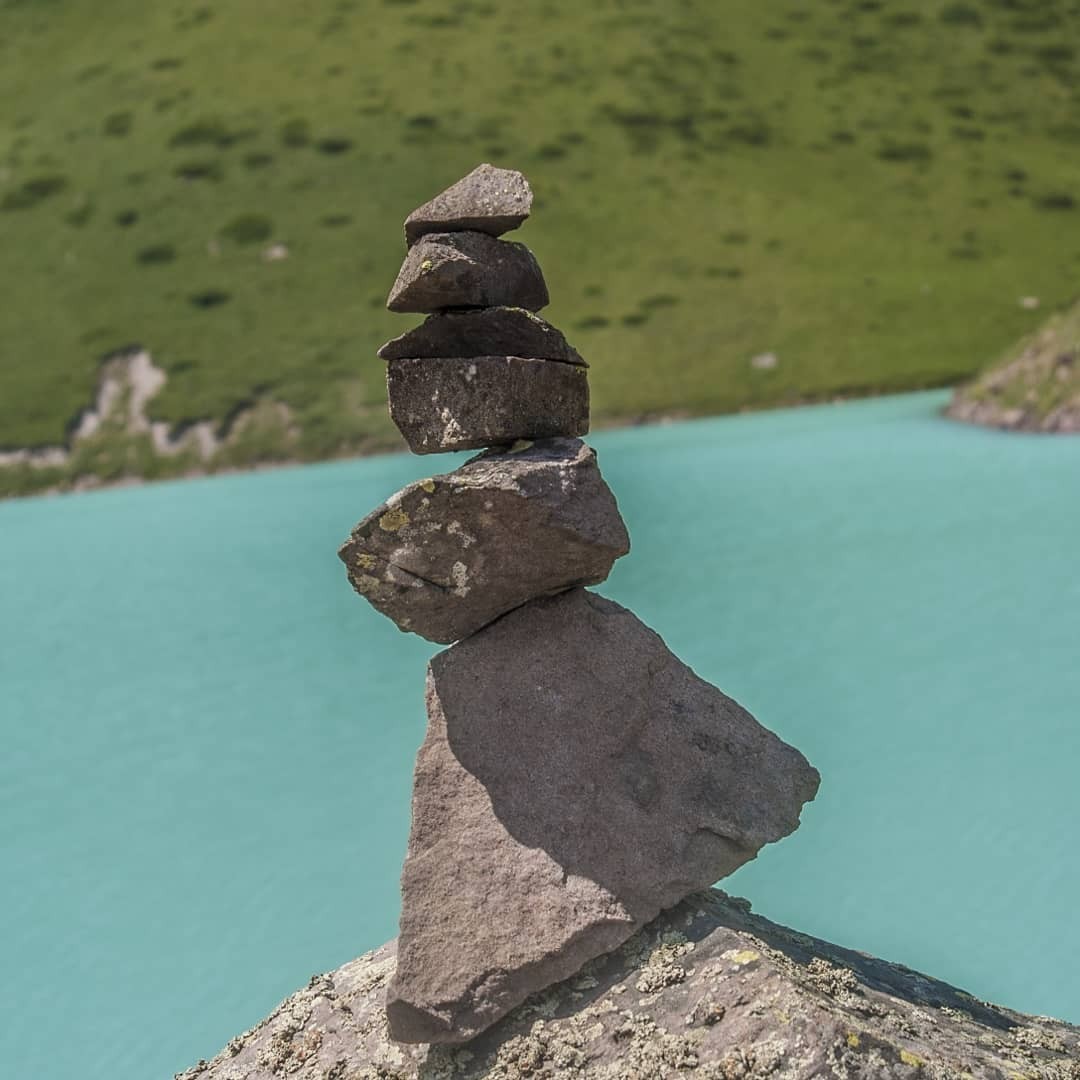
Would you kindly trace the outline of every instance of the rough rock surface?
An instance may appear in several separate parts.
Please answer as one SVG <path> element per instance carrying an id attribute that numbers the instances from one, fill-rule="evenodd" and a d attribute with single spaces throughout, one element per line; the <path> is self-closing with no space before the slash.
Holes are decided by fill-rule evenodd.
<path id="1" fill-rule="evenodd" d="M 481 231 L 496 236 L 516 228 L 530 215 L 533 194 L 526 178 L 519 171 L 503 169 L 484 163 L 409 215 L 405 223 L 406 241 L 410 246 L 427 233 L 463 230 Z"/>
<path id="2" fill-rule="evenodd" d="M 971 383 L 957 389 L 946 415 L 958 420 L 1014 430 L 1050 433 L 1080 433 L 1080 301 L 1071 309 L 1053 316 L 1044 327 L 1003 360 Z"/>
<path id="3" fill-rule="evenodd" d="M 390 1030 L 399 1041 L 465 1042 L 537 990 L 571 975 L 587 961 L 615 947 L 661 911 L 754 858 L 761 847 L 797 829 L 802 804 L 815 796 L 820 778 L 799 752 L 759 725 L 745 709 L 697 676 L 628 610 L 581 588 L 528 603 L 432 659 L 428 669 L 428 733 L 416 761 L 410 841 L 402 875 L 403 904 L 397 972 L 388 995 Z"/>
<path id="4" fill-rule="evenodd" d="M 577 975 L 532 997 L 465 1047 L 405 1045 L 390 1040 L 383 1007 L 385 987 L 396 966 L 393 942 L 328 974 L 315 977 L 253 1030 L 233 1040 L 219 1056 L 182 1073 L 178 1080 L 595 1080 L 765 1080 L 1079 1080 L 1080 1028 L 982 1003 L 965 992 L 911 970 L 789 930 L 750 912 L 750 903 L 712 890 L 692 896 L 631 938 L 620 950 L 592 962 Z"/>
<path id="5" fill-rule="evenodd" d="M 446 308 L 470 307 L 515 306 L 534 311 L 544 307 L 550 300 L 542 272 L 534 256 L 523 244 L 500 240 L 481 232 L 458 232 L 426 235 L 409 250 L 388 298 L 386 307 L 395 312 L 431 313 Z"/>
<path id="6" fill-rule="evenodd" d="M 595 452 L 577 439 L 557 439 L 528 444 L 516 451 L 483 453 L 455 471 L 411 484 L 362 520 L 339 552 L 354 588 L 401 628 L 447 644 L 469 635 L 502 614 L 531 599 L 578 585 L 599 583 L 607 577 L 615 559 L 629 552 L 629 539 L 614 497 L 597 468 Z"/>
<path id="7" fill-rule="evenodd" d="M 423 454 L 510 444 L 517 440 L 586 435 L 589 427 L 589 391 L 585 367 L 549 360 L 502 356 L 464 358 L 402 358 L 387 362 L 387 384 L 390 415 L 414 453 Z"/>
<path id="8" fill-rule="evenodd" d="M 384 360 L 412 357 L 465 357 L 505 355 L 558 360 L 570 363 L 584 364 L 582 357 L 567 342 L 562 333 L 539 316 L 523 308 L 496 307 L 483 309 L 440 313 L 429 316 L 421 325 L 388 342 L 377 353 Z"/>

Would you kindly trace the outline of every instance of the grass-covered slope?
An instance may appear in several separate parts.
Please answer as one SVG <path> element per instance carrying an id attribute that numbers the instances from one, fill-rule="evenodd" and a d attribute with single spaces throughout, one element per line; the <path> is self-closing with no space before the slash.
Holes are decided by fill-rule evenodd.
<path id="1" fill-rule="evenodd" d="M 165 5 L 136 0 L 0 0 L 0 448 L 58 445 L 94 394 L 101 357 L 135 342 L 148 349 L 169 380 L 149 406 L 151 420 L 227 422 L 260 397 L 288 405 L 295 435 L 286 453 L 302 459 L 390 443 L 376 346 L 412 323 L 382 308 L 404 250 L 399 226 L 407 212 L 484 159 L 526 171 L 538 196 L 533 218 L 517 236 L 535 249 L 552 287 L 551 318 L 590 360 L 596 419 L 731 410 L 850 392 L 892 390 L 946 383 L 967 375 L 1034 324 L 1016 298 L 1029 293 L 1056 307 L 1073 293 L 1080 270 L 1080 2 L 1076 0 L 844 0 L 811 4 L 798 0 L 610 0 L 501 4 L 488 0 L 226 0 Z M 285 453 L 270 439 L 252 439 L 252 458 Z M 288 258 L 265 260 L 270 244 L 286 245 Z M 775 353 L 775 367 L 752 366 L 752 356 Z"/>
<path id="2" fill-rule="evenodd" d="M 948 412 L 956 419 L 1019 430 L 1080 433 L 1080 302 L 1070 309 L 1053 317 L 1039 331 L 1023 341 L 973 382 L 957 390 Z"/>

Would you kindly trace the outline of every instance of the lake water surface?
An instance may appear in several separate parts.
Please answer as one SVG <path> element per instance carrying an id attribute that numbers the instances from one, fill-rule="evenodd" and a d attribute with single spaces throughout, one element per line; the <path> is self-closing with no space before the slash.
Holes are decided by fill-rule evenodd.
<path id="1" fill-rule="evenodd" d="M 403 634 L 350 591 L 334 551 L 353 523 L 401 485 L 453 461 L 396 456 L 0 505 L 0 1075 L 38 1080 L 149 1080 L 208 1057 L 316 972 L 332 968 L 394 935 L 413 757 L 422 737 L 424 663 L 435 647 Z M 939 419 L 943 394 L 921 395 L 597 434 L 593 439 L 635 545 L 600 591 L 636 611 L 683 659 L 804 752 L 823 774 L 822 789 L 799 830 L 725 883 L 772 919 L 925 970 L 995 1002 L 1080 1023 L 1080 439 L 996 434 Z"/>

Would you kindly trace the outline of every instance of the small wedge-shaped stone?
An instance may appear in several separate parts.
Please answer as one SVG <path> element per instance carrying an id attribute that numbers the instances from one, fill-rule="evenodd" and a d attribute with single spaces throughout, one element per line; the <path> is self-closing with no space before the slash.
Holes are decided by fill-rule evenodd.
<path id="1" fill-rule="evenodd" d="M 529 996 L 577 971 L 587 960 L 612 950 L 657 914 L 755 857 L 761 847 L 796 830 L 802 805 L 815 796 L 820 777 L 799 752 L 759 725 L 747 711 L 684 665 L 629 610 L 577 588 L 524 605 L 432 659 L 427 676 L 428 732 L 416 763 L 410 840 L 402 878 L 403 905 L 396 974 L 388 989 L 387 1012 L 392 1037 L 403 1042 L 465 1042 Z"/>
<path id="2" fill-rule="evenodd" d="M 515 306 L 537 311 L 549 302 L 548 291 L 537 260 L 523 244 L 500 240 L 479 232 L 431 234 L 416 242 L 406 257 L 387 301 L 387 308 L 397 312 L 429 313 L 448 308 L 504 306 Z"/>
<path id="3" fill-rule="evenodd" d="M 529 216 L 532 204 L 532 191 L 525 177 L 519 171 L 503 169 L 484 163 L 408 216 L 405 223 L 406 240 L 409 246 L 428 233 L 466 230 L 482 232 L 497 236 L 516 228 Z"/>
<path id="4" fill-rule="evenodd" d="M 612 493 L 600 475 L 594 451 L 576 438 L 536 442 L 517 452 L 487 452 L 452 472 L 410 485 L 361 521 L 339 552 L 354 588 L 403 630 L 412 631 L 432 641 L 448 643 L 470 635 L 499 616 L 529 600 L 574 586 L 603 582 L 615 560 L 629 551 L 629 539 Z"/>
<path id="5" fill-rule="evenodd" d="M 585 435 L 589 427 L 589 393 L 586 367 L 557 361 L 504 356 L 464 358 L 406 358 L 391 360 L 387 366 L 388 403 L 391 417 L 414 453 L 423 454 L 510 444 L 518 440 Z"/>
<path id="6" fill-rule="evenodd" d="M 586 364 L 581 356 L 566 340 L 562 333 L 540 316 L 520 307 L 494 307 L 463 311 L 450 311 L 431 315 L 420 325 L 383 345 L 377 353 L 384 360 L 400 358 L 468 357 L 502 355 L 558 360 L 569 363 Z"/>

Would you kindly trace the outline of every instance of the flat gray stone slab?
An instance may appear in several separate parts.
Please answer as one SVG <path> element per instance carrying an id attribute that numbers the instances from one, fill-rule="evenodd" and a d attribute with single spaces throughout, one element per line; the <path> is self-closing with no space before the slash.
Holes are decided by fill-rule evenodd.
<path id="1" fill-rule="evenodd" d="M 390 415 L 414 453 L 421 454 L 504 445 L 523 440 L 585 435 L 589 427 L 589 396 L 587 374 L 584 366 L 556 361 L 505 356 L 486 356 L 469 358 L 404 358 L 388 361 L 387 384 Z"/>
<path id="2" fill-rule="evenodd" d="M 761 847 L 796 830 L 802 805 L 816 794 L 820 777 L 799 752 L 765 729 L 740 705 L 694 674 L 631 612 L 586 590 L 576 589 L 524 605 L 431 659 L 427 685 L 428 731 L 416 763 L 410 840 L 402 877 L 403 902 L 397 969 L 386 996 L 389 1031 L 397 1041 L 458 1043 L 472 1038 L 533 993 L 577 972 L 585 962 L 618 946 L 657 914 L 752 859 Z"/>
<path id="3" fill-rule="evenodd" d="M 464 230 L 478 231 L 497 236 L 516 228 L 530 215 L 533 197 L 532 190 L 523 174 L 515 170 L 503 169 L 484 163 L 409 215 L 404 225 L 407 244 L 411 246 L 424 235 L 434 232 L 446 232 Z"/>
<path id="4" fill-rule="evenodd" d="M 444 644 L 464 638 L 525 601 L 578 585 L 599 583 L 607 577 L 614 561 L 629 551 L 629 539 L 614 497 L 597 468 L 595 451 L 576 438 L 534 442 L 515 452 L 486 452 L 452 472 L 411 484 L 362 520 L 339 552 L 353 587 L 400 628 Z"/>
<path id="5" fill-rule="evenodd" d="M 448 308 L 511 306 L 537 311 L 549 302 L 548 291 L 539 265 L 529 249 L 522 244 L 499 240 L 479 231 L 427 235 L 414 245 L 406 257 L 387 301 L 387 308 L 397 312 L 429 313 Z"/>
<path id="6" fill-rule="evenodd" d="M 712 890 L 696 894 L 662 915 L 614 952 L 587 965 L 585 970 L 532 997 L 465 1047 L 402 1045 L 391 1041 L 383 1014 L 385 988 L 396 964 L 394 941 L 309 982 L 250 1031 L 239 1035 L 210 1062 L 200 1062 L 176 1080 L 277 1080 L 281 1077 L 416 1080 L 677 1080 L 827 1080 L 913 1080 L 1026 1077 L 1056 1080 L 1075 1078 L 1080 1057 L 1080 1027 L 989 1004 L 930 975 L 800 933 L 752 912 L 750 902 Z M 991 937 L 985 941 L 1007 971 L 1016 969 L 1018 949 Z"/>
<path id="7" fill-rule="evenodd" d="M 495 307 L 462 311 L 450 311 L 431 315 L 420 325 L 383 345 L 377 353 L 384 360 L 400 358 L 467 357 L 505 355 L 557 360 L 570 363 L 585 364 L 584 360 L 566 340 L 562 333 L 540 316 L 521 307 Z"/>

